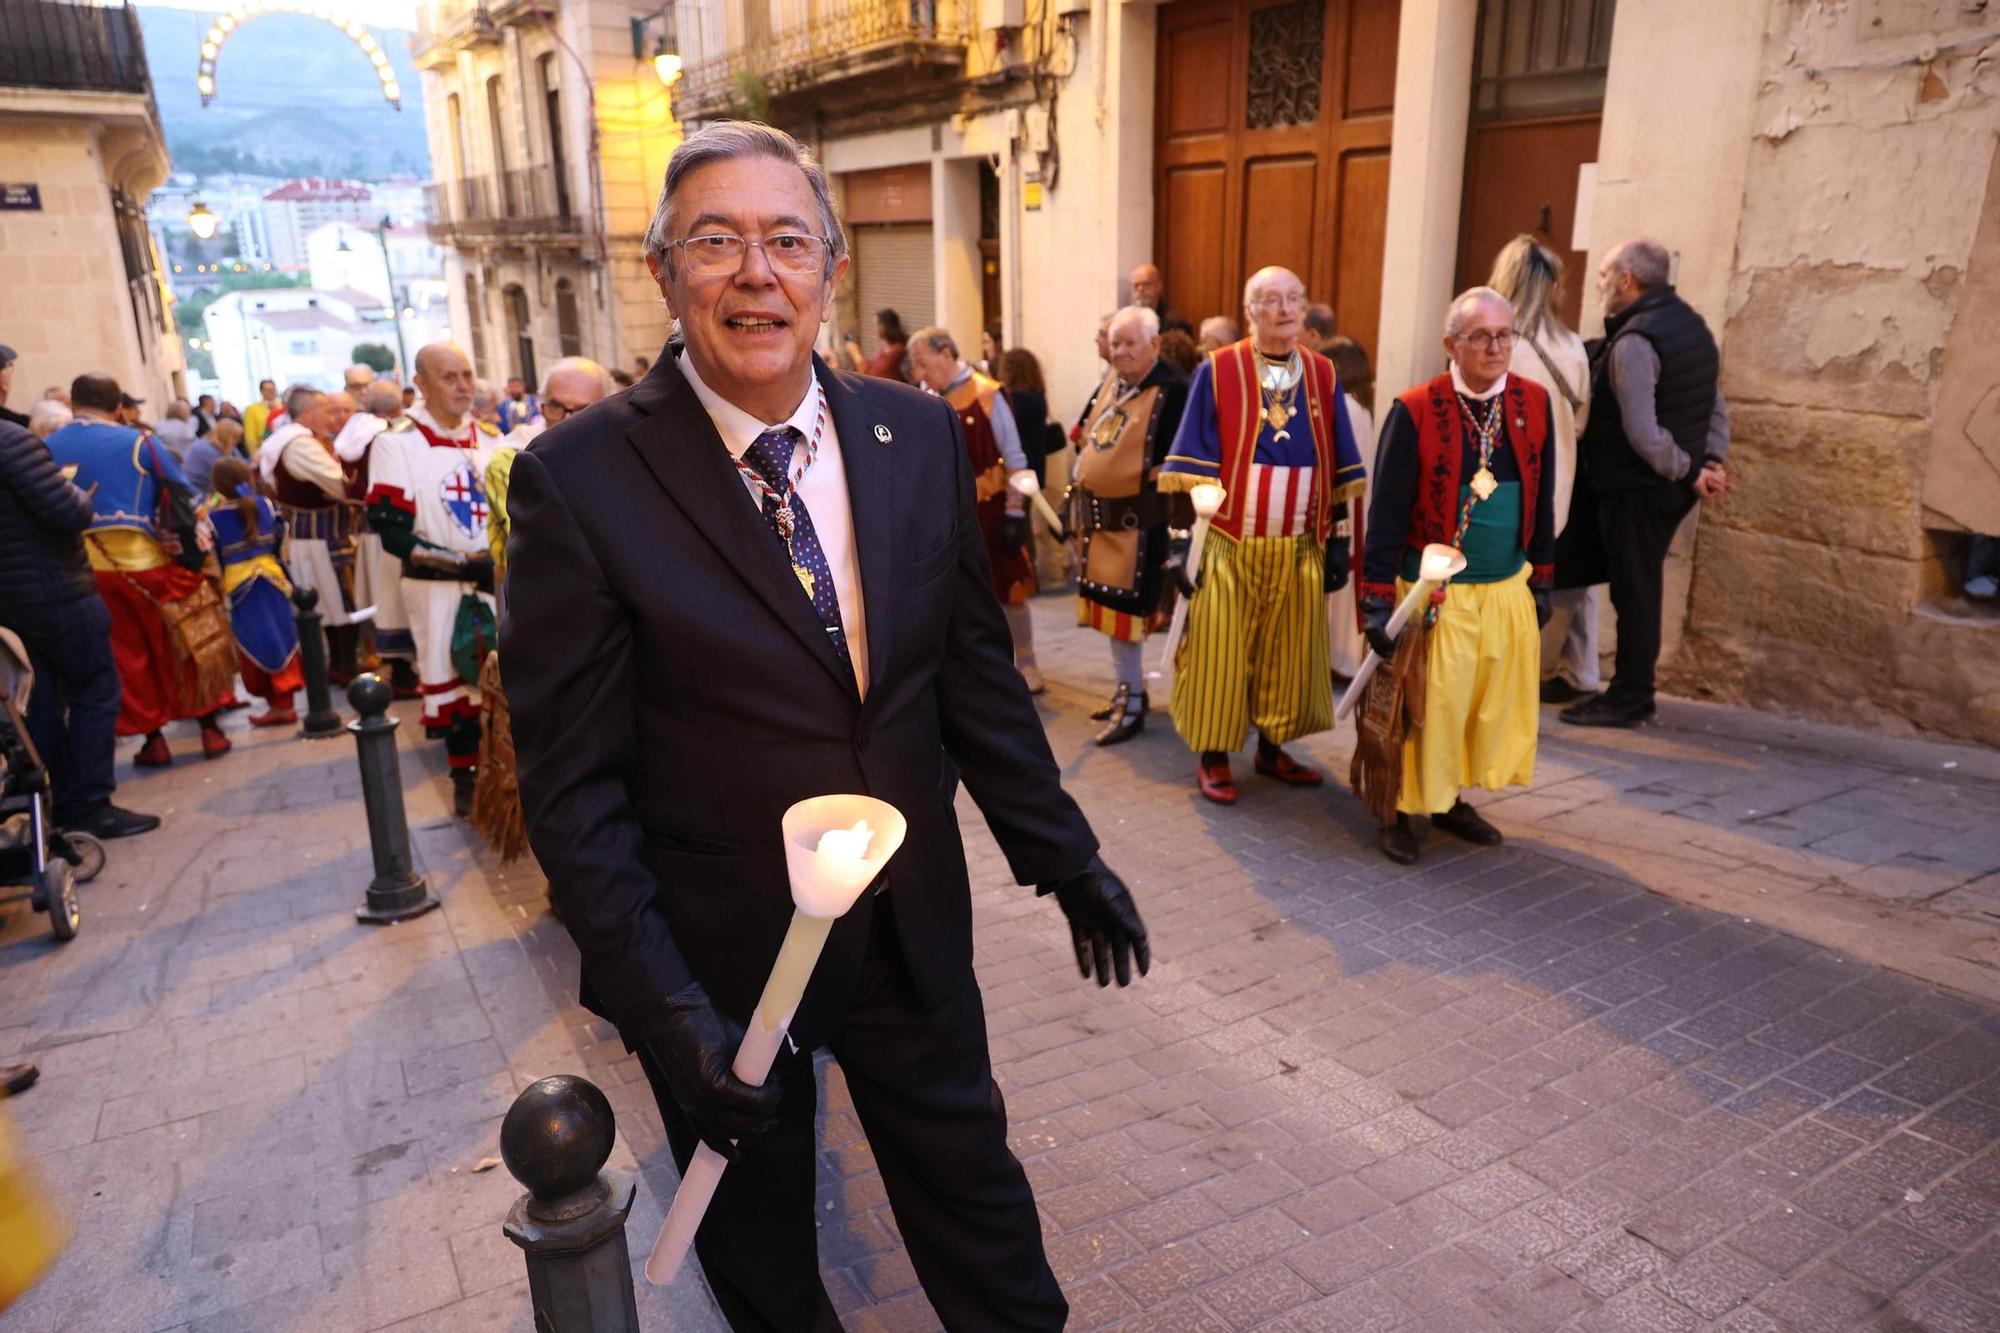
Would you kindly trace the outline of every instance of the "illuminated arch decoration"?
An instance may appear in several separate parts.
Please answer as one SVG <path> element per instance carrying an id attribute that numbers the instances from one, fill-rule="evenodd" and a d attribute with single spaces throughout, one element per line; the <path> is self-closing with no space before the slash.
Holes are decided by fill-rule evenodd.
<path id="1" fill-rule="evenodd" d="M 366 26 L 345 16 L 343 5 L 326 0 L 239 0 L 225 13 L 218 17 L 207 31 L 201 44 L 197 86 L 203 106 L 208 106 L 217 94 L 216 64 L 221 49 L 231 35 L 248 20 L 270 13 L 293 13 L 321 19 L 348 36 L 369 59 L 386 100 L 400 112 L 400 86 L 385 50 Z"/>

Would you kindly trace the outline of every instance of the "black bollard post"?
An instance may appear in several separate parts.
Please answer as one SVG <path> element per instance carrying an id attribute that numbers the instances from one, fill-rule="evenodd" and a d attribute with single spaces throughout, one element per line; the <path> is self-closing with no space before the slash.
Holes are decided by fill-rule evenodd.
<path id="1" fill-rule="evenodd" d="M 501 1156 L 509 1171 L 528 1191 L 511 1207 L 502 1230 L 524 1252 L 536 1333 L 638 1333 L 639 1327 L 625 1224 L 635 1198 L 635 1184 L 624 1173 L 602 1169 L 614 1145 L 615 1116 L 599 1088 L 579 1076 L 559 1075 L 538 1080 L 519 1095 L 505 1116 L 500 1133 Z"/>
<path id="2" fill-rule="evenodd" d="M 343 725 L 332 704 L 326 670 L 326 656 L 316 589 L 301 586 L 295 588 L 292 595 L 300 647 L 300 659 L 307 697 L 307 712 L 301 724 L 301 734 L 310 739 L 323 739 L 339 734 Z"/>
<path id="3" fill-rule="evenodd" d="M 371 672 L 354 679 L 347 694 L 358 718 L 345 729 L 355 736 L 375 874 L 366 894 L 366 904 L 355 912 L 364 923 L 384 924 L 413 918 L 440 905 L 423 876 L 414 871 L 396 742 L 397 720 L 386 715 L 392 699 L 391 687 Z"/>

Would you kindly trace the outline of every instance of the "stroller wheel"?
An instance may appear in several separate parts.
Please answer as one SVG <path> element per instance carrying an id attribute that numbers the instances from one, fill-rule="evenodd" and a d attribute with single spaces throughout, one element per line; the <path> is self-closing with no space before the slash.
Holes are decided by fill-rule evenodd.
<path id="1" fill-rule="evenodd" d="M 58 940 L 66 941 L 76 937 L 80 923 L 80 909 L 76 893 L 75 869 L 66 861 L 56 857 L 50 860 L 39 877 L 36 896 L 44 901 L 51 920 L 52 932 Z"/>
<path id="2" fill-rule="evenodd" d="M 106 853 L 102 842 L 92 834 L 78 832 L 69 832 L 64 835 L 76 857 L 71 862 L 75 870 L 75 882 L 79 885 L 88 884 L 100 875 L 106 863 Z"/>

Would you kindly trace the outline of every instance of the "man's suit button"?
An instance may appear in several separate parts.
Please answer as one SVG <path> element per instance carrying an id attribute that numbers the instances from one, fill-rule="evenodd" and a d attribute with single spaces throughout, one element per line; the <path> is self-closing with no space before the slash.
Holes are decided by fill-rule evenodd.
<path id="1" fill-rule="evenodd" d="M 865 753 L 869 746 L 870 736 L 866 732 L 856 736 L 854 744 L 857 753 Z"/>

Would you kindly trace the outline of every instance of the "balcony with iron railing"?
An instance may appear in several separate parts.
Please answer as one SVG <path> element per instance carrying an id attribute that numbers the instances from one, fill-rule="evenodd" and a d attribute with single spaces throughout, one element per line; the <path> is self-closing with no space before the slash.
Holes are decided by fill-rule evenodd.
<path id="1" fill-rule="evenodd" d="M 550 166 L 532 166 L 425 185 L 428 232 L 432 240 L 445 244 L 527 238 L 580 238 L 585 226 L 568 181 Z"/>
<path id="2" fill-rule="evenodd" d="M 3 0 L 0 4 L 0 87 L 140 94 L 151 97 L 151 84 L 136 11 L 122 4 L 88 5 L 59 0 Z"/>
<path id="3" fill-rule="evenodd" d="M 675 114 L 681 121 L 707 119 L 754 110 L 760 98 L 780 105 L 799 94 L 900 71 L 917 75 L 952 75 L 964 70 L 968 36 L 967 0 L 822 0 L 812 18 L 771 35 L 689 63 L 674 90 Z"/>

